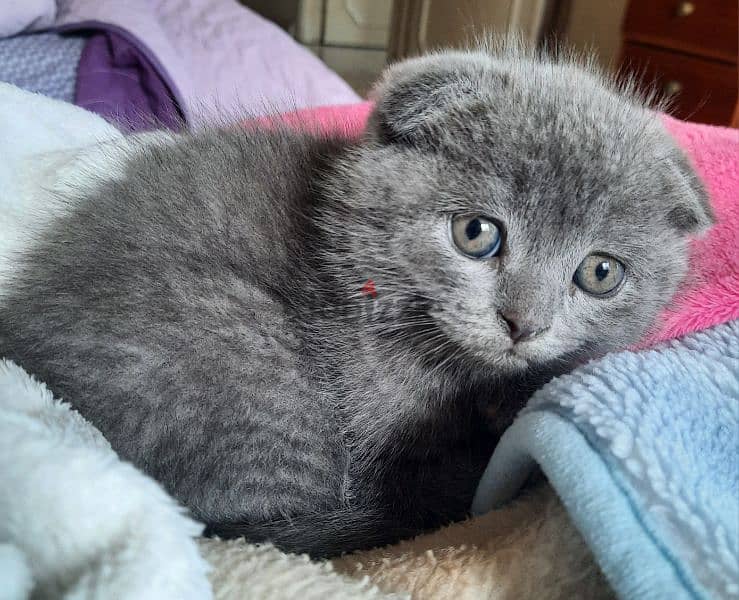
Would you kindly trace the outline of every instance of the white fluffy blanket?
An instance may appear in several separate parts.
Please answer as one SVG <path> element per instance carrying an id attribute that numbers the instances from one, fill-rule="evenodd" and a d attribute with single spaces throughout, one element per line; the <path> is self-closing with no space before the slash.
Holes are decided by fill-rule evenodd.
<path id="1" fill-rule="evenodd" d="M 156 483 L 129 464 L 120 461 L 101 434 L 67 405 L 54 400 L 44 385 L 32 380 L 19 367 L 2 360 L 0 366 L 0 510 L 0 597 L 19 600 L 30 596 L 48 598 L 171 598 L 196 599 L 209 597 L 207 565 L 198 552 L 194 539 L 203 530 Z"/>
<path id="2" fill-rule="evenodd" d="M 546 486 L 507 508 L 394 547 L 349 556 L 330 563 L 311 563 L 307 558 L 285 555 L 268 546 L 257 547 L 244 542 L 196 539 L 201 530 L 155 482 L 117 457 L 97 430 L 16 366 L 0 359 L 0 600 L 35 598 L 113 599 L 168 598 L 342 599 L 415 598 L 604 598 L 611 595 L 580 536 L 576 533 L 555 496 Z M 115 176 L 120 157 L 138 142 L 128 140 L 97 117 L 78 108 L 0 84 L 0 295 L 6 275 L 13 270 L 15 253 L 34 239 L 54 215 L 66 209 L 56 192 L 68 185 L 94 185 L 94 172 Z"/>

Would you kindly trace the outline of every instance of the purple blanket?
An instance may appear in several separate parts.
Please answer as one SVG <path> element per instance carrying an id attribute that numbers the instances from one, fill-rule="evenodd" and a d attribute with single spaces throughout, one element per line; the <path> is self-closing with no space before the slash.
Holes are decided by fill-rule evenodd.
<path id="1" fill-rule="evenodd" d="M 92 38 L 82 57 L 79 67 L 75 102 L 134 129 L 148 128 L 155 120 L 171 127 L 183 118 L 192 125 L 322 105 L 354 103 L 360 99 L 343 80 L 281 29 L 232 0 L 59 0 L 55 26 L 62 30 L 96 30 L 102 34 Z"/>
<path id="2" fill-rule="evenodd" d="M 80 57 L 75 88 L 75 104 L 98 114 L 127 131 L 139 131 L 161 127 L 177 129 L 185 119 L 177 103 L 175 93 L 165 78 L 136 43 L 123 33 L 112 30 L 104 30 L 92 35 L 87 42 Z"/>

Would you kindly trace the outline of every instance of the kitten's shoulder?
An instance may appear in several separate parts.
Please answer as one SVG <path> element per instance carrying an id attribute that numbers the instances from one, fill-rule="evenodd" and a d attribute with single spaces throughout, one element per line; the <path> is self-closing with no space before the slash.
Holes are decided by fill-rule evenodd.
<path id="1" fill-rule="evenodd" d="M 125 151 L 125 179 L 139 182 L 143 185 L 167 184 L 174 189 L 187 185 L 201 194 L 204 202 L 233 197 L 242 197 L 250 191 L 274 192 L 284 194 L 305 189 L 306 182 L 332 166 L 336 159 L 343 154 L 353 142 L 340 136 L 303 132 L 282 126 L 237 126 L 225 128 L 211 128 L 193 132 L 145 134 L 131 139 Z"/>

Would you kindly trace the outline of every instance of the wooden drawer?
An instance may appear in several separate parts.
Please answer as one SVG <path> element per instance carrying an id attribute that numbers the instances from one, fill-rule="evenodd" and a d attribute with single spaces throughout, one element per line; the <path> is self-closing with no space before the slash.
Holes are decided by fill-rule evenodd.
<path id="1" fill-rule="evenodd" d="M 625 41 L 655 45 L 736 63 L 739 46 L 737 31 L 737 22 L 739 15 L 737 0 L 634 0 L 629 3 L 629 7 L 623 25 Z"/>
<path id="2" fill-rule="evenodd" d="M 655 82 L 659 90 L 666 93 L 669 87 L 676 91 L 672 97 L 673 105 L 671 112 L 678 118 L 707 123 L 726 125 L 731 122 L 736 103 L 739 85 L 736 65 L 727 64 L 632 43 L 624 44 L 622 59 L 622 68 L 627 71 L 633 71 L 641 75 L 645 83 Z"/>

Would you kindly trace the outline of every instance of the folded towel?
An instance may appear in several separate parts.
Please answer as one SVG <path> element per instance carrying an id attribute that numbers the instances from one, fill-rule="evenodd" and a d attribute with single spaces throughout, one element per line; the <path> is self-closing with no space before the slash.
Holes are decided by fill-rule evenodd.
<path id="1" fill-rule="evenodd" d="M 623 352 L 606 357 L 549 383 L 535 395 L 502 438 L 479 485 L 473 509 L 478 515 L 511 499 L 538 464 L 549 479 L 618 595 L 623 598 L 739 598 L 739 320 L 642 353 Z"/>

